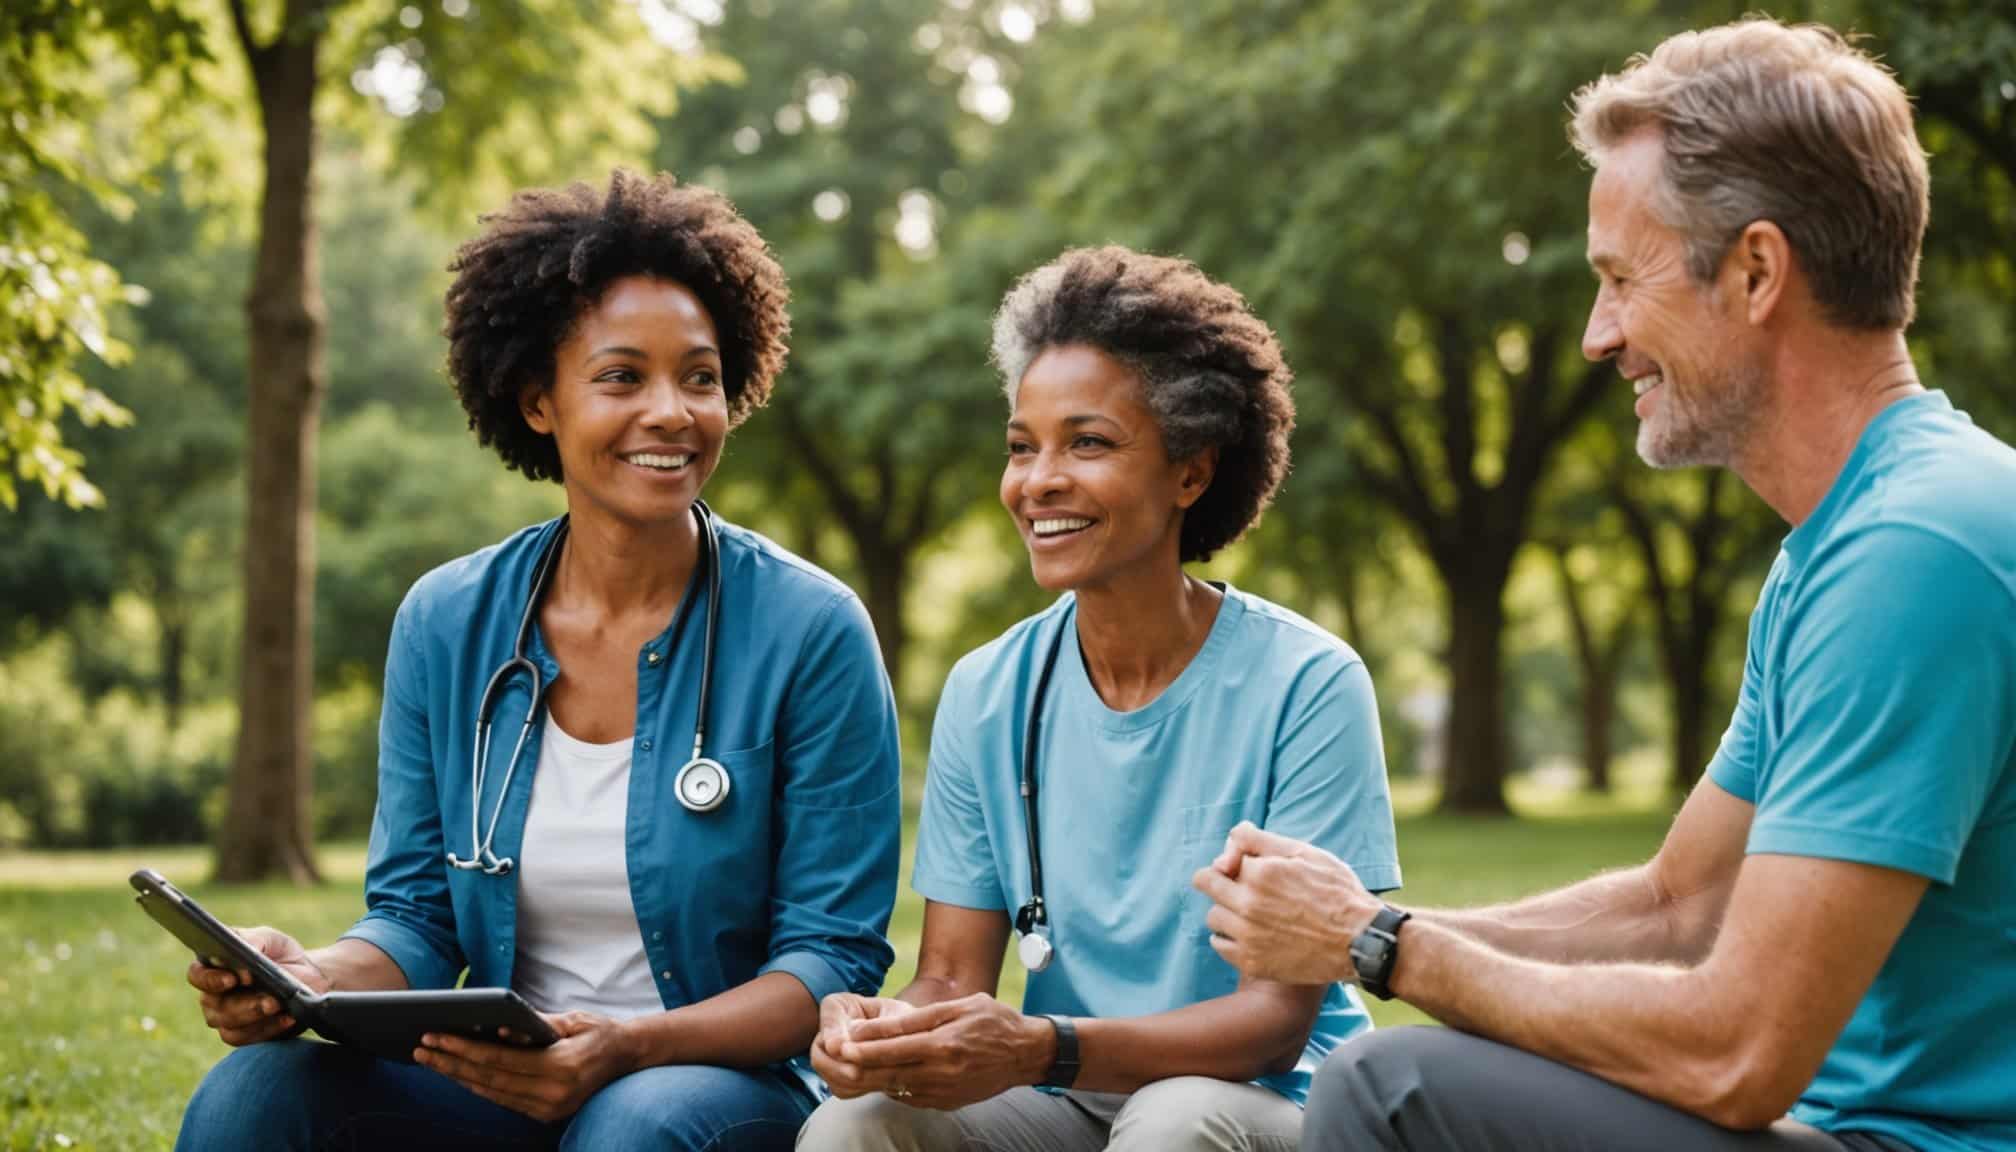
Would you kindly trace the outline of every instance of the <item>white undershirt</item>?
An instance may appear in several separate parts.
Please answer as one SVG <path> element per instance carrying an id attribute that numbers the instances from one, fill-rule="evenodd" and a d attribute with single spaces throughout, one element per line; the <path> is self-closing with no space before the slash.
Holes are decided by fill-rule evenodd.
<path id="1" fill-rule="evenodd" d="M 512 987 L 534 1007 L 546 1012 L 587 1011 L 622 1019 L 664 1010 L 647 959 L 630 892 L 626 854 L 627 799 L 632 762 L 630 741 L 592 745 L 566 734 L 550 716 L 546 719 L 518 863 L 517 933 Z"/>

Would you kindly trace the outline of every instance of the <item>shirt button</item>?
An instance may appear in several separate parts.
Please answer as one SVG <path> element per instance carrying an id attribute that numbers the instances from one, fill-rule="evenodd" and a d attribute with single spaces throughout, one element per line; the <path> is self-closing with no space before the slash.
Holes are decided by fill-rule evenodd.
<path id="1" fill-rule="evenodd" d="M 671 980 L 673 975 L 671 971 L 668 969 L 661 972 L 661 978 L 668 981 Z"/>
<path id="2" fill-rule="evenodd" d="M 639 747 L 641 751 L 648 752 L 653 748 L 653 741 L 649 738 L 643 738 L 639 743 Z"/>
<path id="3" fill-rule="evenodd" d="M 662 940 L 663 935 L 662 931 L 654 930 L 651 938 L 655 941 Z"/>
<path id="4" fill-rule="evenodd" d="M 651 665 L 655 665 L 659 663 L 661 656 L 657 650 L 652 650 L 646 655 L 647 663 Z"/>

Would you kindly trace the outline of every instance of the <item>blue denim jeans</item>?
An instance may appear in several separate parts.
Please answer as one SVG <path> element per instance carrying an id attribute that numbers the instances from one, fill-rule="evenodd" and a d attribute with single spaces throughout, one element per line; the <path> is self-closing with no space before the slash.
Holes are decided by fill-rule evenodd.
<path id="1" fill-rule="evenodd" d="M 240 1148 L 297 1152 L 381 1152 L 414 1146 L 437 1152 L 468 1150 L 592 1150 L 596 1152 L 725 1152 L 730 1149 L 787 1152 L 815 1102 L 789 1073 L 701 1066 L 646 1068 L 600 1089 L 570 1121 L 547 1125 L 478 1097 L 450 1079 L 422 1067 L 383 1061 L 350 1048 L 303 1039 L 256 1044 L 230 1053 L 209 1072 L 185 1111 L 176 1152 L 231 1152 Z"/>

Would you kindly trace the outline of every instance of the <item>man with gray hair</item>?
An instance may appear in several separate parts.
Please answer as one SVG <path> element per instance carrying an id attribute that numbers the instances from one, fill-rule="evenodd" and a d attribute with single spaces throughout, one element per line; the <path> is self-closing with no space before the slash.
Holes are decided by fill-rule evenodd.
<path id="1" fill-rule="evenodd" d="M 1577 94 L 1572 136 L 1593 170 L 1587 252 L 1600 284 L 1583 343 L 1588 357 L 1613 360 L 1635 389 L 1639 453 L 1654 466 L 1729 466 L 1792 525 L 1753 615 L 1739 705 L 1714 760 L 1651 862 L 1504 907 L 1459 911 L 1390 908 L 1322 850 L 1242 825 L 1194 883 L 1213 897 L 1213 945 L 1247 977 L 1299 983 L 1354 977 L 1374 995 L 1402 997 L 1454 1027 L 1381 1031 L 1341 1046 L 1320 1071 L 1305 1115 L 1304 1148 L 2016 1151 L 2016 454 L 1918 382 L 1905 343 L 1927 206 L 1927 172 L 1905 94 L 1888 72 L 1827 29 L 1757 19 L 1677 37 Z"/>

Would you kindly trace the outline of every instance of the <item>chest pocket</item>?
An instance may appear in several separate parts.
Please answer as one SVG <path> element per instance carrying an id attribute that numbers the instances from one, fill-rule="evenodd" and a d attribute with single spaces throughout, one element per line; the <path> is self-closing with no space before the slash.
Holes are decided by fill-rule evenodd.
<path id="1" fill-rule="evenodd" d="M 1191 886 L 1191 876 L 1198 869 L 1209 866 L 1222 850 L 1231 830 L 1245 815 L 1245 805 L 1237 802 L 1191 806 L 1182 809 L 1183 830 L 1180 874 L 1171 878 L 1185 893 L 1183 924 L 1186 931 L 1200 941 L 1207 940 L 1211 933 L 1204 919 L 1212 906 L 1211 899 Z"/>
<path id="2" fill-rule="evenodd" d="M 709 754 L 727 771 L 728 796 L 713 810 L 695 812 L 680 804 L 676 781 L 690 751 L 690 743 L 658 762 L 650 827 L 632 829 L 657 848 L 647 866 L 649 878 L 640 886 L 634 873 L 640 862 L 632 856 L 633 885 L 664 894 L 670 915 L 662 930 L 689 940 L 710 938 L 740 951 L 760 952 L 768 938 L 773 877 L 776 762 L 772 743 L 747 749 Z"/>

